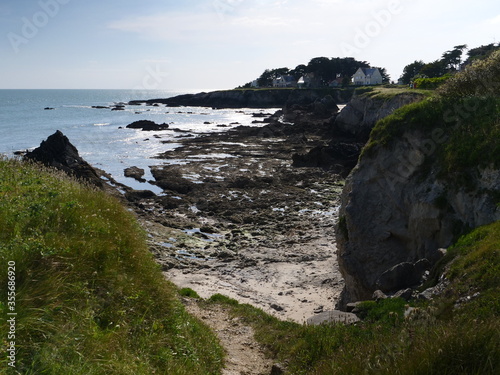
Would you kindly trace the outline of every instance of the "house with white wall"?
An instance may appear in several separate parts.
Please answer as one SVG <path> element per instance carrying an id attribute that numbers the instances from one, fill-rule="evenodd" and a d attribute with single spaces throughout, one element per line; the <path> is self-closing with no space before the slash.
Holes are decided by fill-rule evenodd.
<path id="1" fill-rule="evenodd" d="M 273 79 L 273 87 L 283 88 L 286 87 L 297 87 L 297 82 L 293 76 L 289 75 L 280 75 Z"/>
<path id="2" fill-rule="evenodd" d="M 373 85 L 382 84 L 383 78 L 378 68 L 359 68 L 353 76 L 352 79 L 355 85 Z"/>

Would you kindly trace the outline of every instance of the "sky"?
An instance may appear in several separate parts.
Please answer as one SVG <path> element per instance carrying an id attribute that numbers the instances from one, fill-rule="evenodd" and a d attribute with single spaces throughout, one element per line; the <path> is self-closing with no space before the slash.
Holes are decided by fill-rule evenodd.
<path id="1" fill-rule="evenodd" d="M 1 0 L 0 5 L 0 89 L 134 89 L 193 90 L 230 89 L 254 80 L 266 69 L 286 67 L 292 69 L 301 64 L 306 64 L 314 57 L 352 57 L 386 69 L 392 80 L 398 80 L 405 66 L 416 60 L 430 62 L 439 59 L 443 53 L 458 45 L 467 44 L 470 48 L 500 42 L 500 1 L 491 0 L 186 0 Z"/>

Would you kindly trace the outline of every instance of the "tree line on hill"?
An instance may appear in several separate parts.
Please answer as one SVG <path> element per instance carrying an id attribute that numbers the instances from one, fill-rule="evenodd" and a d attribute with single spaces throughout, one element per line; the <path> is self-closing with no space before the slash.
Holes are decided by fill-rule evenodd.
<path id="1" fill-rule="evenodd" d="M 307 65 L 301 64 L 292 69 L 285 67 L 265 70 L 256 81 L 245 84 L 241 88 L 260 87 L 272 87 L 276 79 L 283 77 L 290 77 L 296 82 L 305 77 L 313 77 L 314 87 L 326 87 L 330 86 L 345 87 L 352 83 L 352 77 L 359 68 L 378 68 L 383 78 L 382 83 L 390 83 L 390 77 L 384 67 L 371 67 L 368 62 L 357 60 L 351 57 L 341 58 L 314 57 Z M 417 80 L 438 79 L 435 83 L 440 85 L 448 77 L 462 69 L 474 61 L 488 58 L 492 53 L 500 48 L 500 43 L 492 43 L 487 45 L 469 49 L 466 44 L 454 46 L 451 50 L 444 52 L 440 59 L 427 63 L 422 60 L 417 60 L 405 66 L 399 81 L 402 84 L 409 84 Z M 464 52 L 467 48 L 467 56 L 464 60 Z"/>
<path id="2" fill-rule="evenodd" d="M 401 83 L 408 84 L 418 79 L 427 78 L 438 78 L 448 76 L 463 69 L 466 66 L 477 60 L 487 59 L 494 51 L 500 49 L 500 44 L 493 43 L 468 50 L 466 55 L 468 56 L 464 61 L 463 58 L 464 51 L 468 48 L 466 44 L 454 46 L 452 50 L 444 52 L 441 58 L 429 63 L 425 63 L 421 60 L 417 60 L 410 64 L 406 65 L 400 78 Z"/>
<path id="3" fill-rule="evenodd" d="M 344 87 L 350 84 L 353 74 L 360 68 L 369 68 L 370 64 L 365 61 L 359 61 L 351 57 L 343 58 L 337 58 L 317 57 L 310 60 L 307 65 L 301 64 L 292 69 L 286 67 L 274 69 L 266 69 L 256 81 L 258 87 L 269 87 L 273 86 L 273 81 L 281 76 L 291 76 L 296 81 L 307 75 L 313 76 L 318 87 L 326 87 L 330 85 L 335 81 L 340 86 Z M 387 83 L 391 80 L 385 68 L 378 68 L 383 78 L 383 83 Z M 252 87 L 252 83 L 247 83 L 244 88 Z"/>

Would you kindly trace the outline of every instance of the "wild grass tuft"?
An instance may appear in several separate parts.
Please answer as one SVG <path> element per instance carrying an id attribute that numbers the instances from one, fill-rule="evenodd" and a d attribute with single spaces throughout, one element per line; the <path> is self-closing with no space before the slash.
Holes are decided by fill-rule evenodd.
<path id="1" fill-rule="evenodd" d="M 16 321 L 17 373 L 34 374 L 218 374 L 222 366 L 222 351 L 217 340 L 207 327 L 187 314 L 178 299 L 176 288 L 165 280 L 147 248 L 144 234 L 140 229 L 133 215 L 110 196 L 78 183 L 56 172 L 14 160 L 1 159 L 0 164 L 0 284 L 1 297 L 0 310 L 2 341 L 7 337 L 5 320 L 6 312 L 7 262 L 16 262 Z M 0 365 L 2 369 L 6 369 L 6 346 L 2 344 Z"/>

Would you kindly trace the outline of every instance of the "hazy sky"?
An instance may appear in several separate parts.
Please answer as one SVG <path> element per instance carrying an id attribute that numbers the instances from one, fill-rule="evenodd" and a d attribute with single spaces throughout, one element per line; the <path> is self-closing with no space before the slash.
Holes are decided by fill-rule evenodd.
<path id="1" fill-rule="evenodd" d="M 267 68 L 294 67 L 302 63 L 306 64 L 314 57 L 354 57 L 385 68 L 395 81 L 400 76 L 404 66 L 419 58 L 427 62 L 440 58 L 442 53 L 462 43 L 474 47 L 500 41 L 500 4 L 498 0 L 278 0 L 0 0 L 0 88 L 86 88 L 207 89 L 232 88 L 255 79 Z"/>

